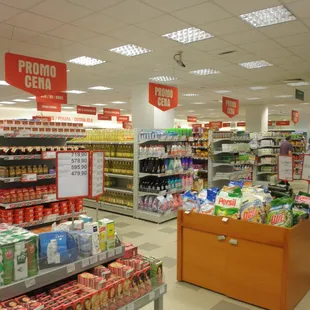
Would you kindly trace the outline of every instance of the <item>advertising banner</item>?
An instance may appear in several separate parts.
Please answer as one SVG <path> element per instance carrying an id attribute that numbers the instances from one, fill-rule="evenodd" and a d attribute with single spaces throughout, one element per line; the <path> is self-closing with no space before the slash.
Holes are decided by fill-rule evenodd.
<path id="1" fill-rule="evenodd" d="M 149 83 L 149 103 L 159 109 L 163 111 L 167 111 L 171 109 L 176 108 L 178 105 L 178 88 L 166 85 L 157 84 L 153 83 Z"/>
<path id="2" fill-rule="evenodd" d="M 222 100 L 222 110 L 228 117 L 232 118 L 238 115 L 239 113 L 239 100 L 227 97 L 223 97 Z"/>

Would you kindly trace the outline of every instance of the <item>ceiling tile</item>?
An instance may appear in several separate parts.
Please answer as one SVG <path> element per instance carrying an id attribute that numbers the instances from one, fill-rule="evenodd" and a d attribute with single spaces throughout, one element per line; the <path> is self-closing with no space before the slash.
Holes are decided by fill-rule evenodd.
<path id="1" fill-rule="evenodd" d="M 7 38 L 11 38 L 13 31 L 13 26 L 2 23 L 0 23 L 0 37 Z"/>
<path id="2" fill-rule="evenodd" d="M 64 24 L 64 25 L 57 28 L 47 33 L 49 34 L 59 38 L 63 38 L 63 39 L 75 41 L 82 41 L 90 38 L 96 36 L 96 33 L 93 32 L 82 28 L 67 24 Z"/>
<path id="3" fill-rule="evenodd" d="M 305 42 L 305 44 L 300 45 L 286 48 L 289 50 L 293 53 L 297 55 L 302 55 L 306 53 L 310 53 L 310 46 L 309 42 Z"/>
<path id="4" fill-rule="evenodd" d="M 116 4 L 125 0 L 93 0 L 89 1 L 81 0 L 66 0 L 69 2 L 73 4 L 78 5 L 82 7 L 90 9 L 94 11 L 98 11 L 100 10 Z"/>
<path id="5" fill-rule="evenodd" d="M 232 18 L 229 18 L 214 22 L 206 24 L 200 27 L 213 35 L 218 36 L 242 31 L 251 30 L 252 28 L 249 24 L 240 19 L 235 17 L 230 17 Z"/>
<path id="6" fill-rule="evenodd" d="M 143 2 L 159 9 L 160 10 L 168 12 L 172 12 L 175 11 L 189 7 L 208 1 L 209 0 L 179 0 L 175 1 L 159 0 L 153 1 L 155 0 L 140 0 Z"/>
<path id="7" fill-rule="evenodd" d="M 212 3 L 207 2 L 202 4 L 198 5 L 185 9 L 177 11 L 171 14 L 182 20 L 186 22 L 190 23 L 194 25 L 200 25 L 205 24 L 209 22 L 215 21 L 227 18 L 231 16 L 231 14 L 230 14 L 218 6 Z"/>
<path id="8" fill-rule="evenodd" d="M 192 26 L 170 15 L 166 14 L 165 14 L 149 20 L 142 23 L 137 24 L 137 26 L 147 30 L 151 32 L 156 33 L 161 35 L 169 33 L 183 29 L 191 27 Z"/>
<path id="9" fill-rule="evenodd" d="M 229 12 L 235 14 L 240 15 L 244 13 L 247 13 L 267 8 L 276 6 L 281 5 L 280 1 L 276 0 L 261 0 L 257 1 L 253 0 L 213 0 L 213 2 L 219 5 Z"/>
<path id="10" fill-rule="evenodd" d="M 302 21 L 310 28 L 310 18 L 306 19 Z"/>
<path id="11" fill-rule="evenodd" d="M 190 44 L 190 45 L 192 48 L 204 51 L 208 51 L 216 49 L 227 48 L 232 45 L 229 42 L 225 41 L 220 38 L 215 38 L 217 37 L 213 38 L 196 42 Z"/>
<path id="12" fill-rule="evenodd" d="M 41 46 L 53 48 L 57 48 L 61 49 L 65 46 L 75 43 L 75 42 L 63 39 L 49 35 L 42 34 L 42 35 L 37 36 L 30 38 L 32 39 L 27 40 L 28 43 L 35 44 Z"/>
<path id="13" fill-rule="evenodd" d="M 291 3 L 287 4 L 287 7 L 296 17 L 301 18 L 305 18 L 310 17 L 310 2 L 307 0 L 301 0 Z"/>
<path id="14" fill-rule="evenodd" d="M 40 33 L 33 31 L 18 27 L 13 27 L 13 26 L 1 23 L 0 24 L 0 37 L 9 38 L 15 40 L 21 41 L 25 41 L 32 37 L 36 36 Z"/>
<path id="15" fill-rule="evenodd" d="M 116 18 L 112 18 L 101 13 L 95 13 L 91 15 L 78 20 L 72 23 L 75 25 L 86 29 L 88 29 L 94 31 L 94 32 L 102 34 L 111 32 L 111 31 L 119 29 L 124 27 L 128 25 Z"/>
<path id="16" fill-rule="evenodd" d="M 26 9 L 33 6 L 42 1 L 43 0 L 26 0 L 28 1 L 22 0 L 0 0 L 0 3 L 11 6 L 17 8 L 22 9 Z"/>
<path id="17" fill-rule="evenodd" d="M 236 45 L 244 44 L 247 43 L 256 42 L 268 39 L 269 38 L 257 30 L 252 30 L 250 31 L 242 32 L 226 35 L 222 36 L 222 40 L 223 39 Z"/>
<path id="18" fill-rule="evenodd" d="M 310 41 L 310 32 L 306 32 L 308 33 L 304 33 L 295 35 L 291 35 L 275 39 L 276 41 L 277 42 L 285 47 L 298 46 Z"/>
<path id="19" fill-rule="evenodd" d="M 279 44 L 272 40 L 269 39 L 267 40 L 256 42 L 254 44 L 254 42 L 246 44 L 239 45 L 241 48 L 247 51 L 255 53 L 255 52 L 260 51 L 268 51 L 276 49 L 280 49 L 283 48 Z"/>
<path id="20" fill-rule="evenodd" d="M 297 20 L 288 23 L 284 23 L 267 27 L 263 27 L 259 30 L 263 33 L 272 38 L 276 38 L 285 36 L 290 35 L 308 32 L 309 30 L 304 24 Z"/>
<path id="21" fill-rule="evenodd" d="M 62 23 L 58 21 L 54 20 L 24 11 L 18 15 L 7 20 L 6 23 L 12 25 L 40 32 L 45 32 L 60 26 Z"/>
<path id="22" fill-rule="evenodd" d="M 31 44 L 25 43 L 27 42 L 22 42 L 14 41 L 10 49 L 11 52 L 29 56 L 44 58 L 45 58 L 46 53 L 49 51 L 49 48 L 39 46 Z"/>
<path id="23" fill-rule="evenodd" d="M 286 49 L 284 48 L 276 48 L 278 49 L 264 50 L 256 50 L 256 51 L 252 53 L 254 53 L 260 57 L 260 58 L 265 60 L 268 61 L 268 58 L 275 57 L 283 57 L 290 56 L 292 53 Z"/>
<path id="24" fill-rule="evenodd" d="M 119 19 L 130 24 L 142 22 L 160 15 L 164 13 L 143 3 L 139 2 L 136 0 L 125 0 L 125 1 L 108 8 L 103 12 L 108 16 Z"/>
<path id="25" fill-rule="evenodd" d="M 123 45 L 128 43 L 127 41 L 119 40 L 104 35 L 101 35 L 82 41 L 83 44 L 100 49 L 101 50 L 108 50 L 115 47 Z"/>
<path id="26" fill-rule="evenodd" d="M 5 5 L 0 4 L 0 22 L 3 21 L 4 21 L 16 15 L 21 12 L 21 10 Z"/>
<path id="27" fill-rule="evenodd" d="M 68 2 L 64 0 L 55 0 L 51 1 L 44 1 L 28 10 L 31 11 L 30 12 L 50 18 L 64 22 L 69 23 L 75 20 L 83 17 L 90 14 L 92 11 L 88 9 L 77 6 Z"/>

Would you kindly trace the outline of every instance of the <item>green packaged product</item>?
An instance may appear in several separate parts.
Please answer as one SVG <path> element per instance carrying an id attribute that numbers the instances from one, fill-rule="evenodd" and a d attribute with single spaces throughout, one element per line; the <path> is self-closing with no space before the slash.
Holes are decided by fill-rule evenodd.
<path id="1" fill-rule="evenodd" d="M 292 207 L 294 202 L 293 198 L 289 197 L 283 197 L 275 199 L 271 203 L 271 207 L 268 213 L 266 223 L 273 226 L 284 227 L 289 228 L 293 226 L 293 216 Z"/>
<path id="2" fill-rule="evenodd" d="M 2 260 L 1 265 L 2 265 L 0 269 L 3 268 L 3 285 L 7 285 L 12 283 L 14 279 L 14 244 L 10 244 L 6 245 L 2 245 L 0 248 L 1 256 Z"/>
<path id="3" fill-rule="evenodd" d="M 25 242 L 26 250 L 27 248 L 28 262 L 28 277 L 30 277 L 34 276 L 38 274 L 38 265 L 39 267 L 38 258 L 38 240 L 37 236 L 33 235 Z"/>

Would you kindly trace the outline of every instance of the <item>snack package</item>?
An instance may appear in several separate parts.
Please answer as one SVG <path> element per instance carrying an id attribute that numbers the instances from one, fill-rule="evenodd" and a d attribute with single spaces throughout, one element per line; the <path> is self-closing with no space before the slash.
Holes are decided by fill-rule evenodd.
<path id="1" fill-rule="evenodd" d="M 242 203 L 242 195 L 240 187 L 228 187 L 224 186 L 222 190 L 220 191 L 216 197 L 216 199 L 214 209 L 214 214 L 217 216 L 223 216 L 238 219 L 239 217 L 240 208 Z"/>
<path id="2" fill-rule="evenodd" d="M 284 227 L 288 228 L 293 226 L 293 215 L 292 208 L 294 200 L 290 197 L 282 197 L 276 199 L 271 202 L 271 207 L 268 214 L 267 213 L 267 218 L 266 223 L 273 226 Z"/>

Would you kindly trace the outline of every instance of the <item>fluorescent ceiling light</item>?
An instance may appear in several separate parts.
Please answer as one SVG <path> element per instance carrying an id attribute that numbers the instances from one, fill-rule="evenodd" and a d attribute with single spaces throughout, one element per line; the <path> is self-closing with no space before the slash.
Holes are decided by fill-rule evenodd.
<path id="1" fill-rule="evenodd" d="M 92 86 L 94 87 L 90 87 L 87 89 L 94 90 L 112 90 L 113 88 L 102 86 Z"/>
<path id="2" fill-rule="evenodd" d="M 31 100 L 25 99 L 15 99 L 12 101 L 19 102 L 28 102 Z"/>
<path id="3" fill-rule="evenodd" d="M 4 80 L 0 80 L 0 85 L 2 86 L 6 86 L 11 85 L 9 84 L 5 81 Z"/>
<path id="4" fill-rule="evenodd" d="M 291 83 L 287 83 L 287 85 L 292 86 L 306 86 L 310 85 L 310 83 L 308 82 L 295 82 Z"/>
<path id="5" fill-rule="evenodd" d="M 268 88 L 264 86 L 252 86 L 254 87 L 249 87 L 249 89 L 254 90 L 263 90 Z"/>
<path id="6" fill-rule="evenodd" d="M 277 95 L 279 96 L 275 96 L 275 98 L 289 98 L 294 96 L 291 95 Z"/>
<path id="7" fill-rule="evenodd" d="M 93 66 L 101 64 L 107 62 L 105 61 L 94 58 L 86 56 L 80 56 L 82 57 L 75 58 L 67 61 L 67 62 L 76 64 L 84 66 Z"/>
<path id="8" fill-rule="evenodd" d="M 76 90 L 69 90 L 65 91 L 66 93 L 71 94 L 82 94 L 86 93 L 86 91 Z"/>
<path id="9" fill-rule="evenodd" d="M 125 56 L 131 57 L 140 55 L 152 52 L 153 51 L 133 44 L 129 44 L 127 45 L 122 46 L 115 48 L 109 50 L 112 52 L 114 52 L 122 55 Z"/>
<path id="10" fill-rule="evenodd" d="M 198 75 L 210 75 L 222 73 L 214 69 L 210 68 L 205 68 L 207 69 L 201 69 L 188 72 L 191 74 Z"/>
<path id="11" fill-rule="evenodd" d="M 17 104 L 15 102 L 5 101 L 1 101 L 0 104 Z"/>
<path id="12" fill-rule="evenodd" d="M 215 93 L 222 94 L 233 92 L 229 90 L 216 90 Z"/>
<path id="13" fill-rule="evenodd" d="M 284 104 L 277 104 L 279 105 L 274 105 L 277 107 L 287 106 Z"/>
<path id="14" fill-rule="evenodd" d="M 250 98 L 245 98 L 248 100 L 257 100 L 262 99 L 257 97 L 252 97 Z"/>
<path id="15" fill-rule="evenodd" d="M 272 66 L 274 65 L 270 63 L 263 60 L 257 60 L 259 61 L 255 61 L 243 63 L 239 63 L 239 65 L 247 69 L 255 69 L 265 67 Z"/>
<path id="16" fill-rule="evenodd" d="M 257 28 L 262 27 L 273 25 L 277 24 L 291 21 L 296 20 L 296 17 L 287 9 L 282 5 L 274 7 L 265 9 L 249 13 L 240 15 L 241 18 L 252 25 Z"/>
<path id="17" fill-rule="evenodd" d="M 100 103 L 96 103 L 92 105 L 99 106 L 106 106 L 108 104 Z"/>
<path id="18" fill-rule="evenodd" d="M 62 107 L 62 109 L 74 109 L 74 107 L 70 107 L 66 106 L 67 107 Z"/>
<path id="19" fill-rule="evenodd" d="M 127 102 L 121 101 L 114 101 L 110 103 L 114 104 L 127 104 Z"/>
<path id="20" fill-rule="evenodd" d="M 200 95 L 196 93 L 184 93 L 186 94 L 182 94 L 182 96 L 187 97 L 195 97 Z"/>
<path id="21" fill-rule="evenodd" d="M 215 36 L 203 30 L 193 27 L 189 27 L 191 28 L 186 28 L 181 30 L 163 35 L 163 37 L 166 37 L 170 39 L 181 43 L 186 44 L 211 38 Z"/>
<path id="22" fill-rule="evenodd" d="M 177 80 L 179 79 L 177 77 L 165 76 L 157 76 L 155 77 L 151 77 L 150 80 L 158 82 L 167 82 Z"/>
<path id="23" fill-rule="evenodd" d="M 202 105 L 206 103 L 204 102 L 193 102 L 192 104 L 198 105 Z"/>
<path id="24" fill-rule="evenodd" d="M 37 98 L 34 96 L 30 96 L 32 97 L 28 97 L 26 98 L 33 100 Z"/>

